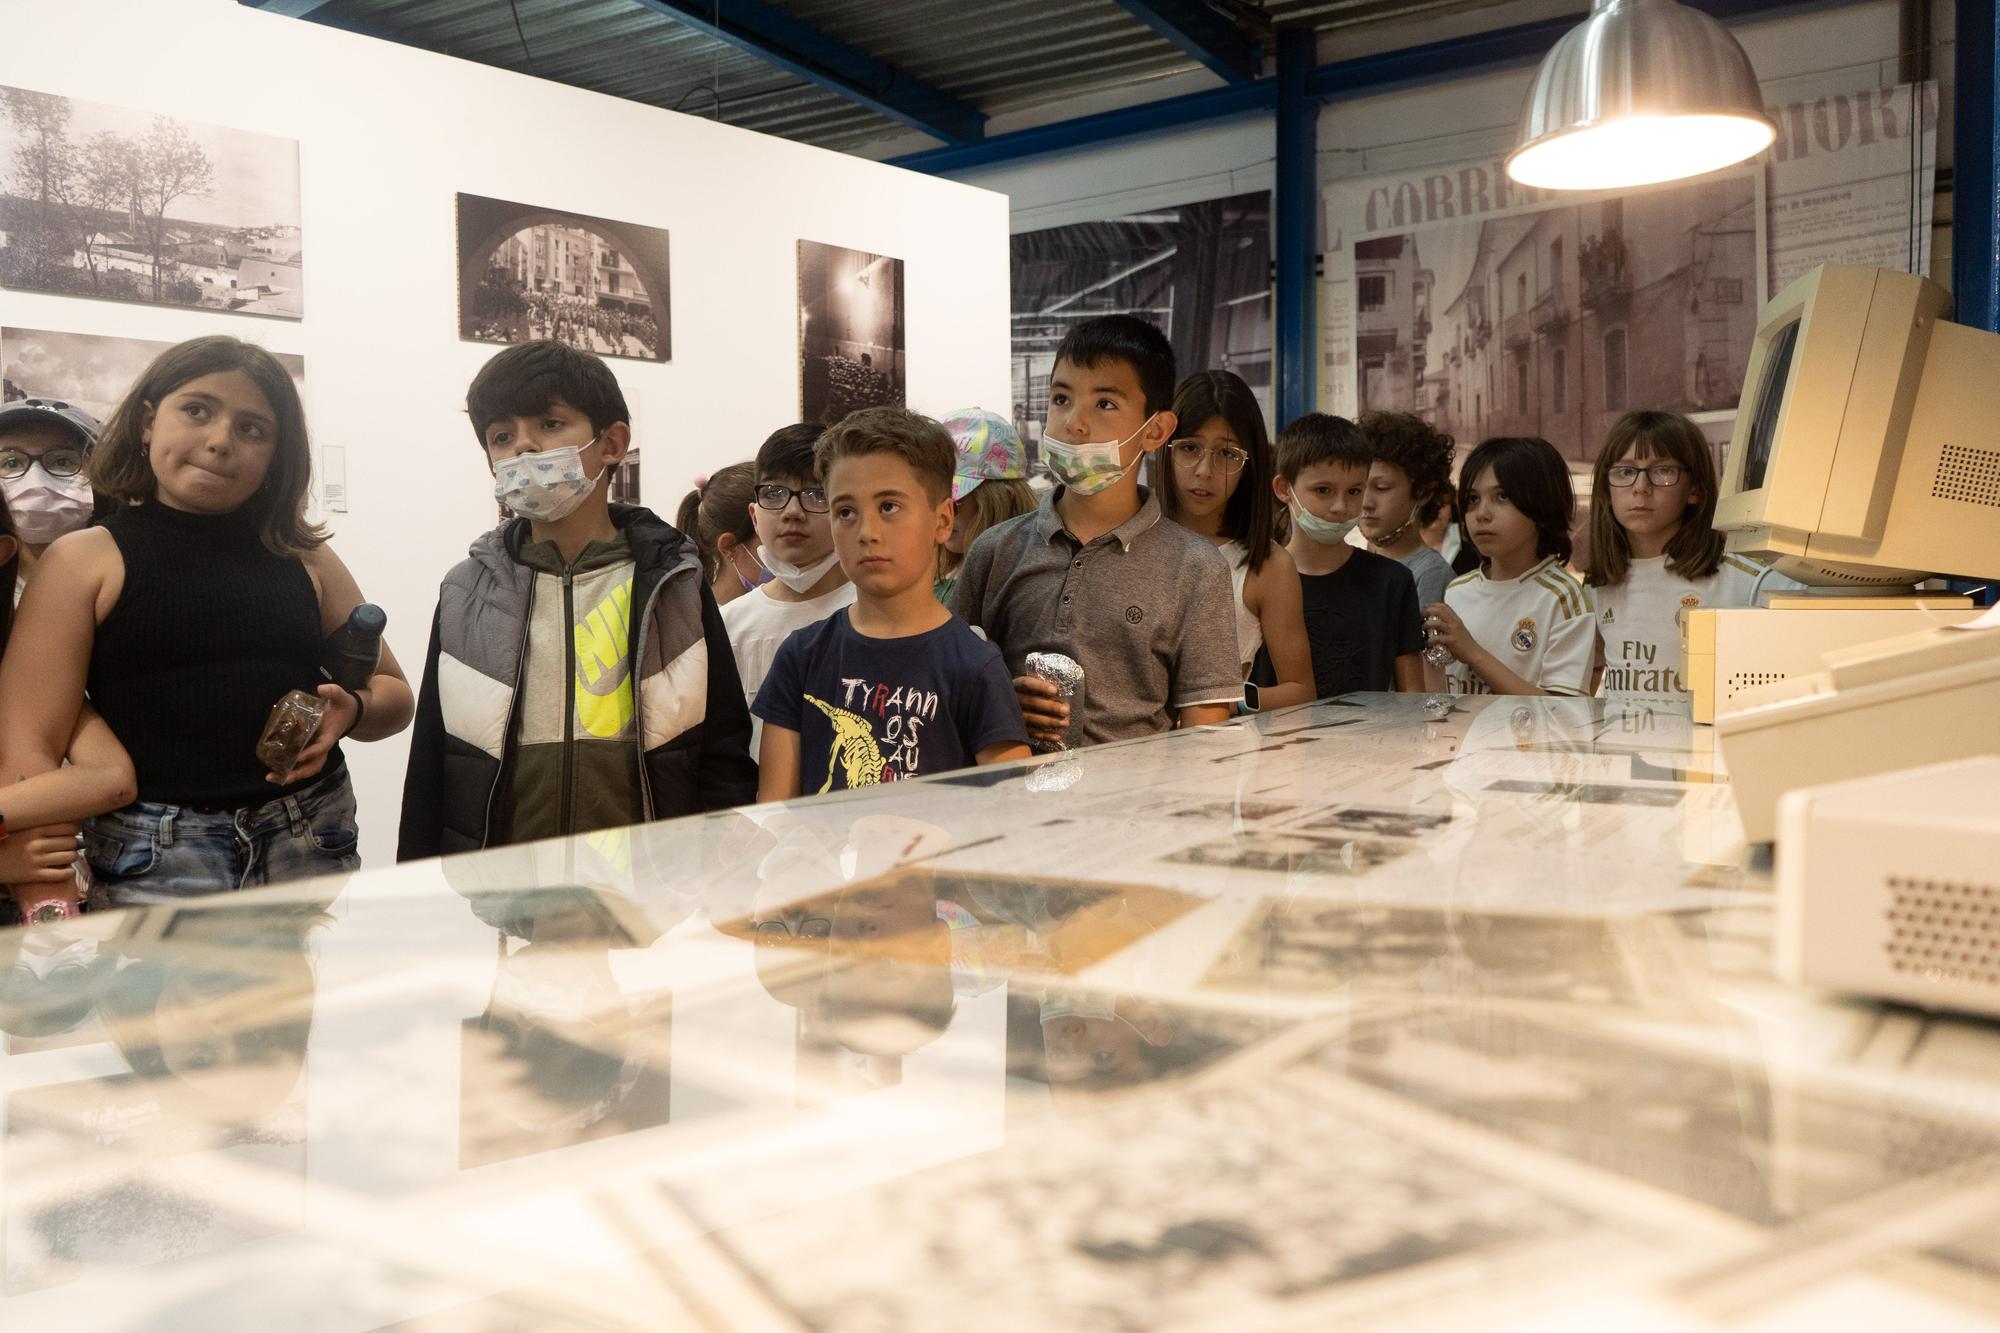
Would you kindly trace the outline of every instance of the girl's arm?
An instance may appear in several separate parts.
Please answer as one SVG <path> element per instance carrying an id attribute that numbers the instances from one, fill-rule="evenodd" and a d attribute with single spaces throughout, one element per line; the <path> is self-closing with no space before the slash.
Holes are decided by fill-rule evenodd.
<path id="1" fill-rule="evenodd" d="M 1295 561 L 1286 549 L 1274 545 L 1261 571 L 1255 577 L 1256 612 L 1277 683 L 1259 690 L 1259 711 L 1271 711 L 1311 701 L 1317 696 L 1310 647 L 1303 619 L 1303 595 Z"/>
<path id="2" fill-rule="evenodd" d="M 33 777 L 58 768 L 78 728 L 96 626 L 115 603 L 123 582 L 123 564 L 112 536 L 99 528 L 62 537 L 44 553 L 17 613 L 0 672 L 0 755 L 0 780 Z"/>
<path id="3" fill-rule="evenodd" d="M 1020 743 L 999 742 L 988 746 L 977 752 L 976 763 L 981 766 L 1011 762 L 1031 757 L 1033 752 L 1028 746 Z"/>
<path id="4" fill-rule="evenodd" d="M 136 798 L 136 778 L 129 755 L 108 726 L 93 708 L 85 707 L 67 748 L 71 764 L 20 780 L 0 790 L 0 811 L 10 829 L 31 829 L 50 824 L 66 824 L 128 805 Z"/>
<path id="5" fill-rule="evenodd" d="M 1439 602 L 1423 608 L 1424 615 L 1435 636 L 1434 641 L 1443 644 L 1457 660 L 1477 675 L 1494 694 L 1531 696 L 1546 695 L 1550 692 L 1519 676 L 1479 645 L 1470 635 L 1457 613 L 1447 603 Z"/>
<path id="6" fill-rule="evenodd" d="M 414 713 L 415 699 L 406 677 L 385 637 L 378 669 L 364 688 L 358 692 L 366 711 L 350 735 L 357 741 L 378 740 L 397 734 L 408 725 Z M 303 557 L 320 593 L 322 634 L 330 634 L 345 624 L 351 612 L 365 600 L 352 574 L 329 545 L 321 545 Z M 337 704 L 343 723 L 351 723 L 352 701 Z M 305 776 L 303 762 L 292 778 Z M 348 732 L 333 732 L 332 739 L 339 739 Z M 322 733 L 334 731 L 327 725 Z M 330 722 L 335 710 L 329 709 Z"/>
<path id="7" fill-rule="evenodd" d="M 1437 669 L 1429 667 L 1420 654 L 1403 654 L 1396 657 L 1393 664 L 1394 688 L 1397 693 L 1423 693 L 1440 692 L 1430 690 L 1427 673 Z"/>

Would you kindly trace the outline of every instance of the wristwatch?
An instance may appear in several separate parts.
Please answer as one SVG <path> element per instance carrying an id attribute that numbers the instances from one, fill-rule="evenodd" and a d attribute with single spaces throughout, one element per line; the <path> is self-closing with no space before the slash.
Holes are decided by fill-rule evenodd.
<path id="1" fill-rule="evenodd" d="M 50 924 L 66 920 L 77 914 L 75 905 L 63 899 L 49 899 L 38 903 L 27 915 L 27 924 Z"/>

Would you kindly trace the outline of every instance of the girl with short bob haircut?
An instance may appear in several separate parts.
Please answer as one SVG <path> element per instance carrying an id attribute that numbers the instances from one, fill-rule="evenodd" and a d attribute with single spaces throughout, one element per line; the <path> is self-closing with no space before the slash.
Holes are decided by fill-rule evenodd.
<path id="1" fill-rule="evenodd" d="M 352 576 L 305 514 L 311 454 L 302 404 L 289 374 L 269 351 L 231 337 L 211 336 L 177 344 L 154 360 L 114 412 L 91 458 L 92 487 L 116 506 L 100 526 L 63 536 L 48 549 L 27 592 L 0 674 L 0 749 L 14 773 L 39 774 L 56 768 L 88 699 L 131 755 L 138 799 L 86 822 L 85 849 L 95 882 L 94 901 L 116 906 L 270 883 L 357 868 L 354 794 L 338 741 L 380 739 L 403 729 L 413 712 L 412 693 L 386 644 L 376 673 L 354 693 L 322 682 L 322 643 L 364 599 Z M 326 705 L 324 721 L 292 771 L 280 779 L 256 755 L 270 709 L 292 688 L 317 693 Z"/>
<path id="2" fill-rule="evenodd" d="M 1246 382 L 1229 371 L 1205 371 L 1186 376 L 1177 388 L 1172 409 L 1178 422 L 1176 438 L 1159 451 L 1152 466 L 1163 515 L 1214 543 L 1230 563 L 1240 661 L 1247 680 L 1254 666 L 1261 682 L 1258 706 L 1266 711 L 1312 700 L 1316 695 L 1310 645 L 1305 626 L 1303 595 L 1296 561 L 1276 539 L 1275 455 L 1260 406 Z"/>
<path id="3" fill-rule="evenodd" d="M 1613 425 L 1594 465 L 1590 519 L 1590 545 L 1586 578 L 1596 602 L 1604 670 L 1597 692 L 1692 702 L 1682 671 L 1681 626 L 1691 609 L 1752 606 L 1771 573 L 1760 564 L 1726 551 L 1724 537 L 1712 528 L 1720 485 L 1710 445 L 1698 426 L 1683 415 L 1659 411 L 1629 412 Z"/>
<path id="4" fill-rule="evenodd" d="M 1505 437 L 1486 440 L 1464 461 L 1458 497 L 1464 539 L 1480 553 L 1480 567 L 1448 584 L 1443 601 L 1424 607 L 1426 629 L 1452 656 L 1446 673 L 1452 692 L 1525 695 L 1589 693 L 1595 645 L 1594 612 L 1588 591 L 1563 567 L 1573 551 L 1570 527 L 1576 504 L 1567 464 L 1551 443 L 1535 437 Z"/>

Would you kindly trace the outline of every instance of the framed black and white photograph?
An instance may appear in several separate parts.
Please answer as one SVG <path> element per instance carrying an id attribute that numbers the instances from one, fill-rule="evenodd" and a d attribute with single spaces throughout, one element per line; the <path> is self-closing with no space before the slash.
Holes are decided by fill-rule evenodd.
<path id="1" fill-rule="evenodd" d="M 0 328 L 0 392 L 6 402 L 31 397 L 56 399 L 72 403 L 104 422 L 153 359 L 173 345 L 163 341 L 10 327 Z M 290 353 L 273 353 L 279 362 L 302 387 L 305 374 L 304 358 Z"/>
<path id="2" fill-rule="evenodd" d="M 663 229 L 460 192 L 457 196 L 460 336 L 466 340 L 501 344 L 553 339 L 601 356 L 656 361 L 671 360 L 669 234 Z"/>
<path id="3" fill-rule="evenodd" d="M 1591 461 L 1611 424 L 1630 408 L 1645 407 L 1691 414 L 1734 412 L 1765 279 L 1763 175 L 1759 168 L 1703 178 L 1693 183 L 1459 219 L 1401 233 L 1373 235 L 1351 241 L 1357 408 L 1415 413 L 1464 443 L 1499 436 L 1542 436 L 1577 465 Z"/>
<path id="4" fill-rule="evenodd" d="M 1270 193 L 1259 191 L 1226 198 L 1188 203 L 1121 217 L 1014 234 L 1011 240 L 1013 404 L 1016 427 L 1037 453 L 1047 416 L 1048 385 L 1057 346 L 1075 323 L 1112 313 L 1131 314 L 1154 324 L 1170 339 L 1182 370 L 1217 367 L 1241 375 L 1270 415 L 1272 324 L 1270 264 Z"/>
<path id="5" fill-rule="evenodd" d="M 903 406 L 906 402 L 904 263 L 900 259 L 802 239 L 798 244 L 798 296 L 802 420 L 833 425 L 855 410 L 877 406 Z"/>
<path id="6" fill-rule="evenodd" d="M 12 87 L 0 87 L 0 286 L 51 294 L 200 308 L 297 320 L 304 315 L 299 160 L 297 141 L 127 108 Z"/>

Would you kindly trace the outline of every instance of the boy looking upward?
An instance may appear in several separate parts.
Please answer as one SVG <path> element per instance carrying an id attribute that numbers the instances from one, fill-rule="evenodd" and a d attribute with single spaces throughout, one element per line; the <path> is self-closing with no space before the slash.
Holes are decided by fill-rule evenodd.
<path id="1" fill-rule="evenodd" d="M 692 542 L 644 508 L 609 505 L 606 477 L 632 446 L 629 413 L 617 380 L 599 358 L 548 339 L 513 346 L 487 361 L 468 388 L 467 410 L 499 498 L 517 517 L 482 534 L 442 582 L 417 708 L 402 810 L 399 861 L 592 831 L 745 804 L 753 798 L 757 777 L 746 748 L 749 723 L 721 619 Z"/>
<path id="2" fill-rule="evenodd" d="M 957 451 L 941 424 L 901 408 L 884 407 L 856 411 L 819 438 L 816 453 L 830 507 L 832 542 L 854 589 L 854 604 L 790 635 L 780 647 L 753 707 L 762 722 L 760 800 L 770 801 L 877 784 L 1028 756 L 1026 726 L 1001 654 L 937 602 L 932 590 L 939 548 L 952 531 L 951 485 Z"/>
<path id="3" fill-rule="evenodd" d="M 1026 672 L 1027 655 L 1041 650 L 1068 655 L 1085 668 L 1084 708 L 1078 729 L 1085 743 L 1098 743 L 1226 720 L 1244 696 L 1234 628 L 1234 594 L 1227 561 L 1212 543 L 1163 518 L 1157 498 L 1137 480 L 1139 462 L 1173 437 L 1176 422 L 1170 407 L 1177 373 L 1171 346 L 1155 327 L 1131 316 L 1113 315 L 1082 322 L 1071 330 L 1056 350 L 1042 450 L 1058 485 L 1037 510 L 988 529 L 967 552 L 953 607 L 1002 651 L 1035 741 L 1058 743 L 1069 724 L 1069 711 L 1052 684 Z"/>

